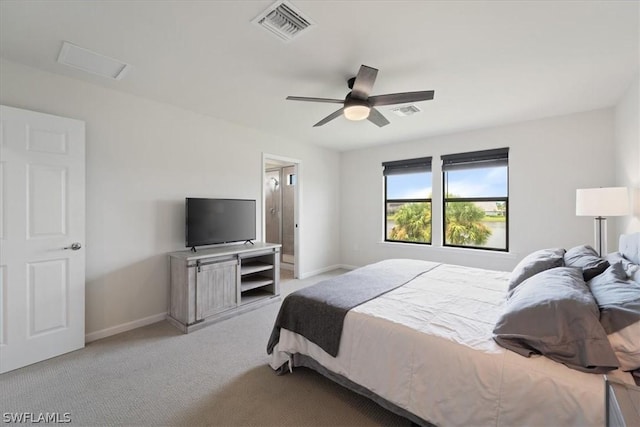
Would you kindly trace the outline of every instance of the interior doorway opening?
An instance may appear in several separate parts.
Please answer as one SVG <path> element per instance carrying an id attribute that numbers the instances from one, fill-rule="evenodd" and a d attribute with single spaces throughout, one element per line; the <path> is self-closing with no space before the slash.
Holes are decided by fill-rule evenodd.
<path id="1" fill-rule="evenodd" d="M 298 278 L 299 264 L 299 233 L 298 220 L 300 193 L 300 164 L 299 160 L 265 154 L 263 158 L 263 216 L 263 241 L 270 243 L 277 243 L 282 245 L 281 252 L 281 269 L 291 272 L 294 278 Z"/>

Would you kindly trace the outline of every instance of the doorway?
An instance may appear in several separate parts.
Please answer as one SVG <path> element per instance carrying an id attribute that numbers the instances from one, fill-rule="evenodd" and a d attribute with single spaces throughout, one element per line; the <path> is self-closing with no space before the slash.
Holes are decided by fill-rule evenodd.
<path id="1" fill-rule="evenodd" d="M 280 269 L 290 271 L 294 278 L 298 278 L 298 222 L 297 218 L 300 182 L 299 171 L 299 161 L 271 155 L 265 155 L 263 159 L 263 233 L 265 242 L 282 244 Z"/>

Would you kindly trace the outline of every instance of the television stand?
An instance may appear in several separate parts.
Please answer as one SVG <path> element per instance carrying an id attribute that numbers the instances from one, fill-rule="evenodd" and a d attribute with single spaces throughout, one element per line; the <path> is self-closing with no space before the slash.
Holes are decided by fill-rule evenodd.
<path id="1" fill-rule="evenodd" d="M 212 323 L 217 322 L 280 300 L 279 280 L 280 276 L 280 244 L 256 242 L 249 246 L 245 244 L 224 245 L 212 248 L 200 249 L 197 253 L 188 250 L 169 253 L 170 267 L 170 300 L 167 320 L 183 332 L 188 333 Z"/>

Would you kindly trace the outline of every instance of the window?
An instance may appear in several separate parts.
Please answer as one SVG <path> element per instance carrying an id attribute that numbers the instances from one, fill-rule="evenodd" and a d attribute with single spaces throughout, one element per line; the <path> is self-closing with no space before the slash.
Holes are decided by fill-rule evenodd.
<path id="1" fill-rule="evenodd" d="M 508 148 L 490 150 L 442 156 L 442 167 L 444 192 L 443 203 L 443 240 L 445 246 L 451 246 L 508 251 Z"/>
<path id="2" fill-rule="evenodd" d="M 405 242 L 427 244 L 431 244 L 431 216 L 432 208 L 431 197 L 432 193 L 431 182 L 431 157 L 387 162 L 383 162 L 385 185 L 385 241 Z"/>

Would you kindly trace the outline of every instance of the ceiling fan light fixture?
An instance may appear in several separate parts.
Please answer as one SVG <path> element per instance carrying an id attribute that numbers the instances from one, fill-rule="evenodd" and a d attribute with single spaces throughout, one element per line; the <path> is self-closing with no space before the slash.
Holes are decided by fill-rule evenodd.
<path id="1" fill-rule="evenodd" d="M 370 113 L 370 107 L 363 105 L 352 105 L 344 108 L 344 115 L 348 120 L 357 121 L 363 120 L 367 119 Z"/>
<path id="2" fill-rule="evenodd" d="M 371 96 L 372 88 L 379 70 L 362 64 L 356 76 L 347 80 L 347 85 L 351 90 L 342 101 L 338 99 L 302 97 L 298 96 L 287 96 L 287 100 L 344 104 L 342 108 L 328 115 L 313 126 L 319 127 L 341 116 L 351 121 L 361 121 L 366 119 L 380 128 L 390 123 L 376 107 L 389 105 L 406 104 L 434 99 L 434 91 L 415 91 Z M 420 111 L 417 107 L 410 105 L 399 110 L 404 116 Z"/>

